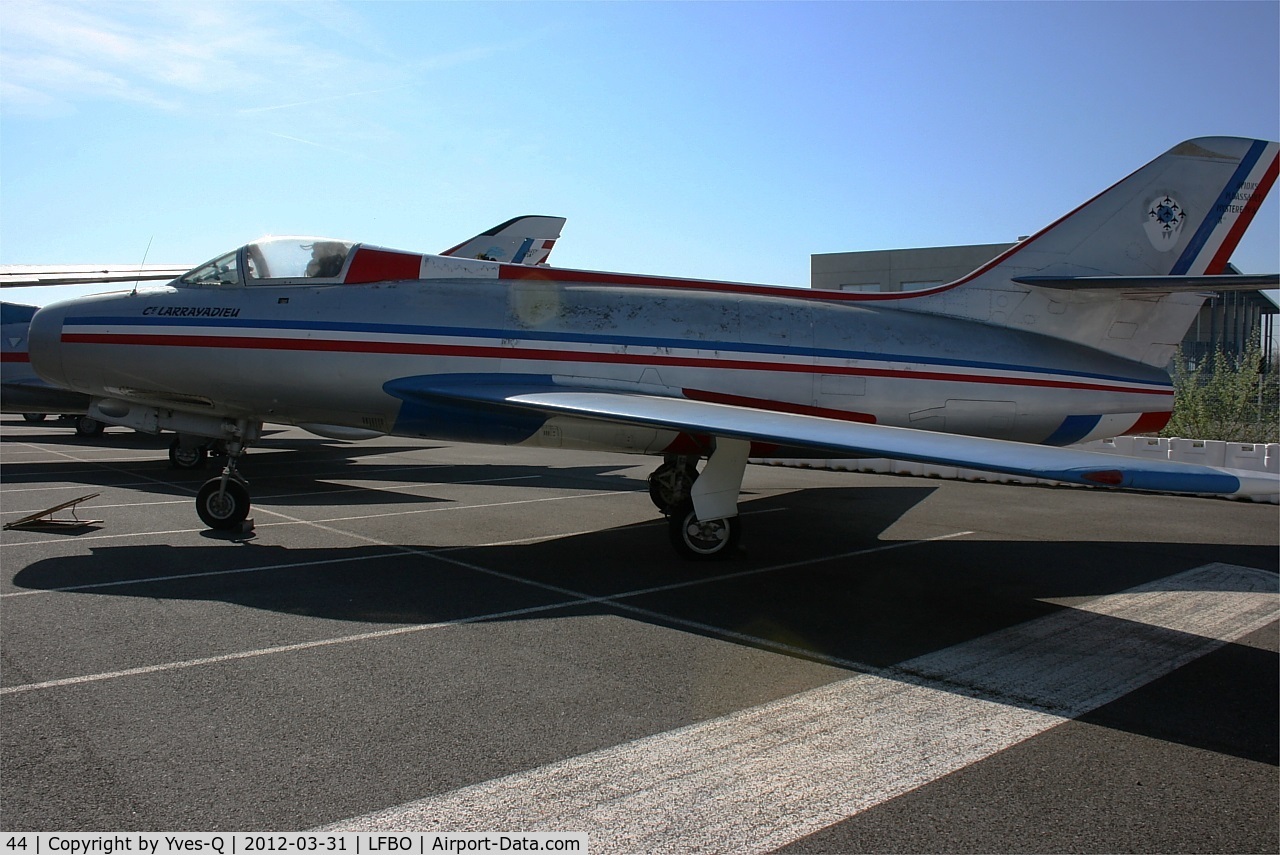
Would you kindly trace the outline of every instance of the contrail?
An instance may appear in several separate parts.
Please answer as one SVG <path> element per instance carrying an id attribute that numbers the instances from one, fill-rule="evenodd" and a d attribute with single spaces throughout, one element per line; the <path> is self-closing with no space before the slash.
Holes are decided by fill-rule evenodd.
<path id="1" fill-rule="evenodd" d="M 243 108 L 237 111 L 240 115 L 278 110 L 368 95 L 373 95 L 410 87 L 417 84 L 411 82 L 394 86 L 371 90 L 352 92 L 281 104 L 250 108 Z"/>

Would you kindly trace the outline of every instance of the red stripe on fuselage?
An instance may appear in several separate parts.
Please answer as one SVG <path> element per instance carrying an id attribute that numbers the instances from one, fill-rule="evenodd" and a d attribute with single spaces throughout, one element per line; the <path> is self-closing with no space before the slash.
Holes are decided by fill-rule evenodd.
<path id="1" fill-rule="evenodd" d="M 404 342 L 269 338 L 243 336 L 132 335 L 63 333 L 62 342 L 70 344 L 227 348 L 296 351 L 367 353 L 514 359 L 533 361 L 625 364 L 815 374 L 828 374 L 1063 389 L 1170 396 L 1173 389 L 1123 388 L 1096 383 L 899 369 L 887 369 L 671 356 L 572 351 L 465 345 L 417 344 Z"/>
<path id="2" fill-rule="evenodd" d="M 1139 419 L 1124 433 L 1129 434 L 1137 434 L 1158 432 L 1163 429 L 1171 419 L 1172 412 L 1149 412 L 1141 415 Z"/>
<path id="3" fill-rule="evenodd" d="M 28 352 L 7 351 L 0 354 L 0 362 L 6 362 L 27 363 L 30 361 Z"/>
<path id="4" fill-rule="evenodd" d="M 685 388 L 681 390 L 685 397 L 692 400 L 746 407 L 771 411 L 813 416 L 854 422 L 876 424 L 877 417 L 871 414 L 839 410 L 792 403 Z"/>
<path id="5" fill-rule="evenodd" d="M 532 280 L 571 284 L 588 284 L 608 286 L 671 288 L 722 293 L 774 296 L 807 300 L 832 301 L 854 301 L 897 300 L 917 297 L 949 289 L 960 282 L 931 289 L 908 292 L 847 292 L 748 284 L 709 280 L 701 280 L 641 275 L 504 264 L 500 266 L 499 280 Z"/>
<path id="6" fill-rule="evenodd" d="M 710 436 L 702 434 L 692 434 L 681 432 L 662 450 L 662 454 L 672 454 L 708 456 L 714 449 L 714 444 Z M 774 443 L 751 441 L 749 448 L 749 457 L 754 458 L 762 458 L 773 457 L 782 447 Z"/>

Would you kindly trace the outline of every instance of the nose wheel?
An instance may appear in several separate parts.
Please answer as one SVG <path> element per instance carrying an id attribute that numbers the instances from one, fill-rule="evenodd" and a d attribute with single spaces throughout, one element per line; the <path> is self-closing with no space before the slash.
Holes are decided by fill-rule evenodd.
<path id="1" fill-rule="evenodd" d="M 202 521 L 211 528 L 217 530 L 228 530 L 238 528 L 247 518 L 251 505 L 249 491 L 239 480 L 229 480 L 224 484 L 222 478 L 212 478 L 202 486 L 197 495 L 197 512 Z"/>

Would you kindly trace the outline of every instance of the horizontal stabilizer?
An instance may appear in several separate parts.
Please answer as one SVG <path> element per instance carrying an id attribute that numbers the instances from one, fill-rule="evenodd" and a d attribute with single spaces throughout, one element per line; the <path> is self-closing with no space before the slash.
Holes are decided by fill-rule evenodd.
<path id="1" fill-rule="evenodd" d="M 1023 284 L 1055 289 L 1072 290 L 1177 292 L 1244 291 L 1280 288 L 1280 274 L 1224 274 L 1216 275 L 1080 276 L 1071 277 L 1049 276 L 1031 276 L 1015 277 L 1013 281 Z"/>

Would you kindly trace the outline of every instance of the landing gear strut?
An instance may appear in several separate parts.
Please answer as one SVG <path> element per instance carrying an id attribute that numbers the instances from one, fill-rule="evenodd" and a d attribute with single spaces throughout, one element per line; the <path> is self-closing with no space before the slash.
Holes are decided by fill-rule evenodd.
<path id="1" fill-rule="evenodd" d="M 245 454 L 249 443 L 258 435 L 260 427 L 243 420 L 235 423 L 234 437 L 226 442 L 227 461 L 221 475 L 206 482 L 199 490 L 196 501 L 198 515 L 205 524 L 215 530 L 230 530 L 238 528 L 247 519 L 251 504 L 247 483 L 238 472 L 239 459 Z"/>

